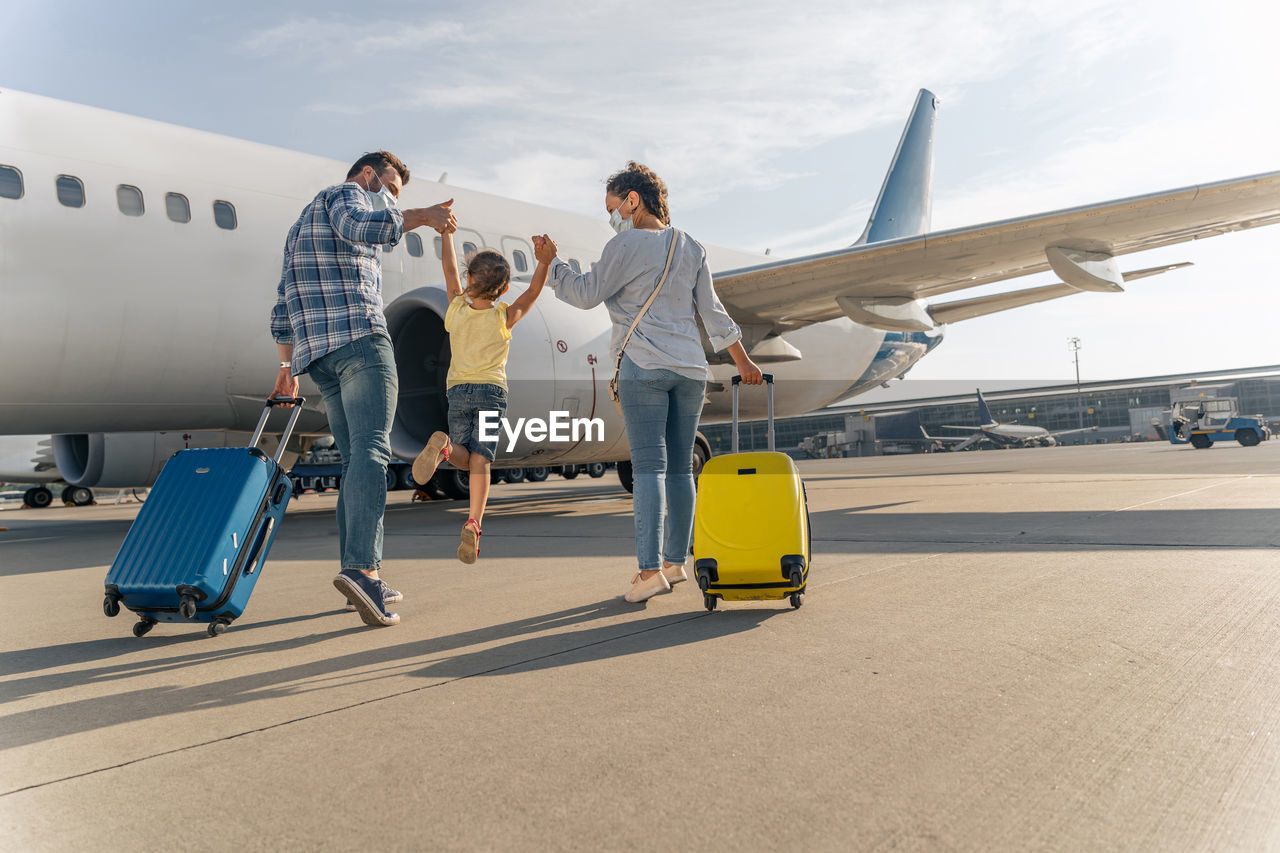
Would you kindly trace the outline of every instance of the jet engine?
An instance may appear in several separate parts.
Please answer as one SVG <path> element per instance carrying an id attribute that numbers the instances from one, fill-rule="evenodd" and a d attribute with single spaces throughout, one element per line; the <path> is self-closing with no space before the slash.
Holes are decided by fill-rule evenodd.
<path id="1" fill-rule="evenodd" d="M 113 433 L 62 434 L 53 436 L 53 450 L 57 467 L 66 481 L 74 486 L 109 488 L 133 488 L 148 487 L 154 483 L 166 461 L 178 451 L 188 447 L 231 447 L 248 444 L 251 434 L 240 432 L 208 431 L 204 432 Z M 278 436 L 265 435 L 259 445 L 266 453 L 273 454 L 278 446 Z M 296 459 L 297 453 L 287 453 L 282 461 L 288 469 Z"/>

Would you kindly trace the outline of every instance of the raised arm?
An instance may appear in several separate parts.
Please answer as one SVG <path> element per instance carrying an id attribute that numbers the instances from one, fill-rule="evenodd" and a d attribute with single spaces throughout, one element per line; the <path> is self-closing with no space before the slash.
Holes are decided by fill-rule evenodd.
<path id="1" fill-rule="evenodd" d="M 328 199 L 327 208 L 330 221 L 338 235 L 349 243 L 372 245 L 396 245 L 404 234 L 403 214 L 398 209 L 374 210 L 360 187 L 353 183 L 345 183 Z"/>
<path id="2" fill-rule="evenodd" d="M 605 247 L 599 260 L 588 273 L 575 273 L 571 267 L 556 256 L 559 247 L 546 235 L 535 237 L 535 256 L 539 262 L 547 264 L 553 288 L 559 299 L 578 308 L 587 309 L 594 307 L 621 289 L 626 283 L 626 279 L 622 274 L 623 259 L 612 240 Z"/>
<path id="3" fill-rule="evenodd" d="M 460 275 L 451 231 L 445 230 L 441 235 L 442 244 L 441 251 L 441 260 L 449 301 L 451 302 L 463 292 L 460 280 Z"/>
<path id="4" fill-rule="evenodd" d="M 546 281 L 549 268 L 549 264 L 539 259 L 538 263 L 528 288 L 509 308 L 507 312 L 507 326 L 509 330 L 529 311 L 540 294 Z M 540 241 L 546 241 L 546 236 L 537 236 L 533 237 L 535 247 L 535 258 Z"/>

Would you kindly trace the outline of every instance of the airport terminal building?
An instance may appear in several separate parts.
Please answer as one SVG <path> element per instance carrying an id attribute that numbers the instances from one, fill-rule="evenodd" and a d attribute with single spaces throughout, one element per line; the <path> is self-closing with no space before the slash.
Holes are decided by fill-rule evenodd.
<path id="1" fill-rule="evenodd" d="M 1013 382 L 924 382 L 904 381 L 843 404 L 777 422 L 776 449 L 798 457 L 859 456 L 937 450 L 939 445 L 925 438 L 916 425 L 903 430 L 901 414 L 914 413 L 927 435 L 957 437 L 965 434 L 945 426 L 979 424 L 976 390 L 980 386 L 994 419 L 1000 422 L 1039 426 L 1051 432 L 1093 427 L 1097 430 L 1059 436 L 1058 444 L 1161 440 L 1151 421 L 1166 420 L 1172 399 L 1193 396 L 1238 398 L 1241 414 L 1262 414 L 1275 434 L 1280 423 L 1280 365 L 1262 367 L 1116 380 L 1015 387 Z M 751 421 L 742 423 L 741 450 L 767 448 L 766 422 Z M 707 424 L 702 429 L 715 453 L 729 452 L 731 444 L 729 424 Z M 912 394 L 917 384 L 923 393 Z"/>

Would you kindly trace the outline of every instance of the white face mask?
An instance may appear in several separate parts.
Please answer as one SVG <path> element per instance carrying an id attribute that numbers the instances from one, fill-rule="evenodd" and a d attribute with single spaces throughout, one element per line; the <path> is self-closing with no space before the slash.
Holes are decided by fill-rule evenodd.
<path id="1" fill-rule="evenodd" d="M 394 195 L 392 195 L 386 185 L 379 180 L 379 189 L 375 191 L 371 188 L 365 190 L 371 195 L 371 202 L 376 209 L 392 209 L 397 208 L 397 201 Z"/>
<path id="2" fill-rule="evenodd" d="M 633 228 L 633 223 L 631 218 L 623 219 L 620 210 L 622 202 L 611 212 L 610 219 L 610 224 L 614 231 L 619 234 Z"/>

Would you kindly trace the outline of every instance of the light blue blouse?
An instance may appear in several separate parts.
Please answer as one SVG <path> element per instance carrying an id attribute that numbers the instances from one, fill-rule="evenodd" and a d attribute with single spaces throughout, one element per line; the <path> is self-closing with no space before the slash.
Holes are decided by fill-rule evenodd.
<path id="1" fill-rule="evenodd" d="M 715 293 L 703 246 L 681 231 L 669 274 L 661 292 L 638 325 L 626 348 L 626 353 L 637 366 L 646 369 L 665 368 L 694 379 L 705 380 L 707 363 L 695 315 L 700 318 L 714 352 L 723 350 L 741 338 L 741 330 L 726 311 Z M 673 229 L 657 231 L 634 229 L 622 232 L 607 243 L 597 264 L 587 273 L 577 273 L 558 257 L 550 267 L 548 281 L 559 299 L 578 308 L 589 309 L 603 302 L 613 322 L 611 349 L 615 358 L 632 322 L 654 290 L 665 265 Z"/>

